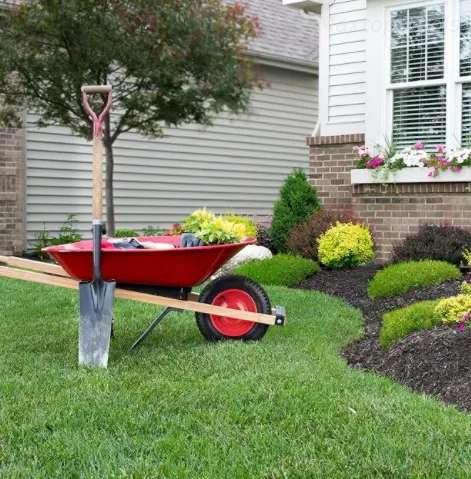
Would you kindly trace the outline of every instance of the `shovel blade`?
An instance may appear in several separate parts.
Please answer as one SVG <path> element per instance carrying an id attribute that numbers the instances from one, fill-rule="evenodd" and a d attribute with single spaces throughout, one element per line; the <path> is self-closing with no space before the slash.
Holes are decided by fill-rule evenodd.
<path id="1" fill-rule="evenodd" d="M 116 282 L 104 282 L 99 289 L 92 283 L 87 283 L 83 282 L 79 284 L 80 302 L 79 356 L 79 364 L 89 366 L 93 366 L 106 368 L 108 363 L 109 350 L 112 326 L 113 308 L 113 302 Z M 96 293 L 97 289 L 100 293 Z"/>

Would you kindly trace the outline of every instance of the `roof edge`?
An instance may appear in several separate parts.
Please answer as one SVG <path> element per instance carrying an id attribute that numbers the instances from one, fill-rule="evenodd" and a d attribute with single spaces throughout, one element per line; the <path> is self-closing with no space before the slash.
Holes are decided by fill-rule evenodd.
<path id="1" fill-rule="evenodd" d="M 306 12 L 311 12 L 315 13 L 320 14 L 323 5 L 326 4 L 325 0 L 283 0 L 283 6 L 287 6 L 295 8 L 302 10 Z"/>
<path id="2" fill-rule="evenodd" d="M 264 65 L 287 69 L 287 70 L 298 71 L 318 75 L 318 64 L 309 61 L 289 58 L 280 56 L 263 53 L 255 52 L 249 52 L 249 55 L 255 59 L 256 63 Z"/>

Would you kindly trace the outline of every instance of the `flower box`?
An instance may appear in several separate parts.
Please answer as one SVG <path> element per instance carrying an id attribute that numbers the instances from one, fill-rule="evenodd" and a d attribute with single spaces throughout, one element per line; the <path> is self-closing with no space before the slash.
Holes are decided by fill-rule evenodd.
<path id="1" fill-rule="evenodd" d="M 433 169 L 425 167 L 421 168 L 417 167 L 408 167 L 386 176 L 383 172 L 373 169 L 355 169 L 351 170 L 351 184 L 368 184 L 377 183 L 381 184 L 400 183 L 428 183 L 471 182 L 471 167 L 463 167 L 460 172 L 454 172 L 450 170 L 446 171 L 442 171 L 435 177 L 428 176 Z"/>

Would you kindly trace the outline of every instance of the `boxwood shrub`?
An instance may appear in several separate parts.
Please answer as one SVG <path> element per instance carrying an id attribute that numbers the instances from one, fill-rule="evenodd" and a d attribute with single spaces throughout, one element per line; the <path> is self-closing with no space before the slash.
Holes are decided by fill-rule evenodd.
<path id="1" fill-rule="evenodd" d="M 368 293 L 371 299 L 390 297 L 403 294 L 414 288 L 432 285 L 437 285 L 450 280 L 455 280 L 460 278 L 461 274 L 457 267 L 443 261 L 426 260 L 422 261 L 412 261 L 388 266 L 376 274 L 369 284 Z"/>
<path id="2" fill-rule="evenodd" d="M 314 261 L 295 256 L 283 254 L 278 254 L 269 259 L 260 260 L 245 264 L 235 270 L 234 274 L 244 275 L 263 285 L 288 286 L 292 286 L 309 276 L 320 271 L 320 267 Z"/>
<path id="3" fill-rule="evenodd" d="M 436 307 L 440 300 L 426 301 L 417 303 L 407 307 L 399 309 L 383 314 L 383 323 L 380 335 L 380 347 L 387 348 L 397 341 L 416 331 L 433 327 L 441 322 L 440 316 L 436 311 Z"/>

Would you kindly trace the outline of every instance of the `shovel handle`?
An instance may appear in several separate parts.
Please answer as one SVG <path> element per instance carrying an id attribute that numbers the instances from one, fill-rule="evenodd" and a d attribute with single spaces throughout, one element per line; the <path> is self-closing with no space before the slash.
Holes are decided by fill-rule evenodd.
<path id="1" fill-rule="evenodd" d="M 109 85 L 85 85 L 81 87 L 82 92 L 89 93 L 108 93 L 112 91 L 112 87 Z"/>
<path id="2" fill-rule="evenodd" d="M 102 140 L 99 136 L 94 136 L 93 141 L 93 199 L 92 203 L 93 215 L 93 221 L 102 219 L 103 205 L 103 145 Z"/>
<path id="3" fill-rule="evenodd" d="M 106 116 L 110 111 L 112 103 L 112 90 L 111 86 L 105 85 L 99 86 L 82 86 L 83 99 L 84 107 L 93 122 L 93 221 L 102 221 L 103 202 L 103 145 L 102 141 L 103 127 L 103 123 Z M 89 104 L 87 94 L 90 93 L 108 93 L 108 98 L 107 103 L 102 112 L 98 115 L 92 110 Z"/>

